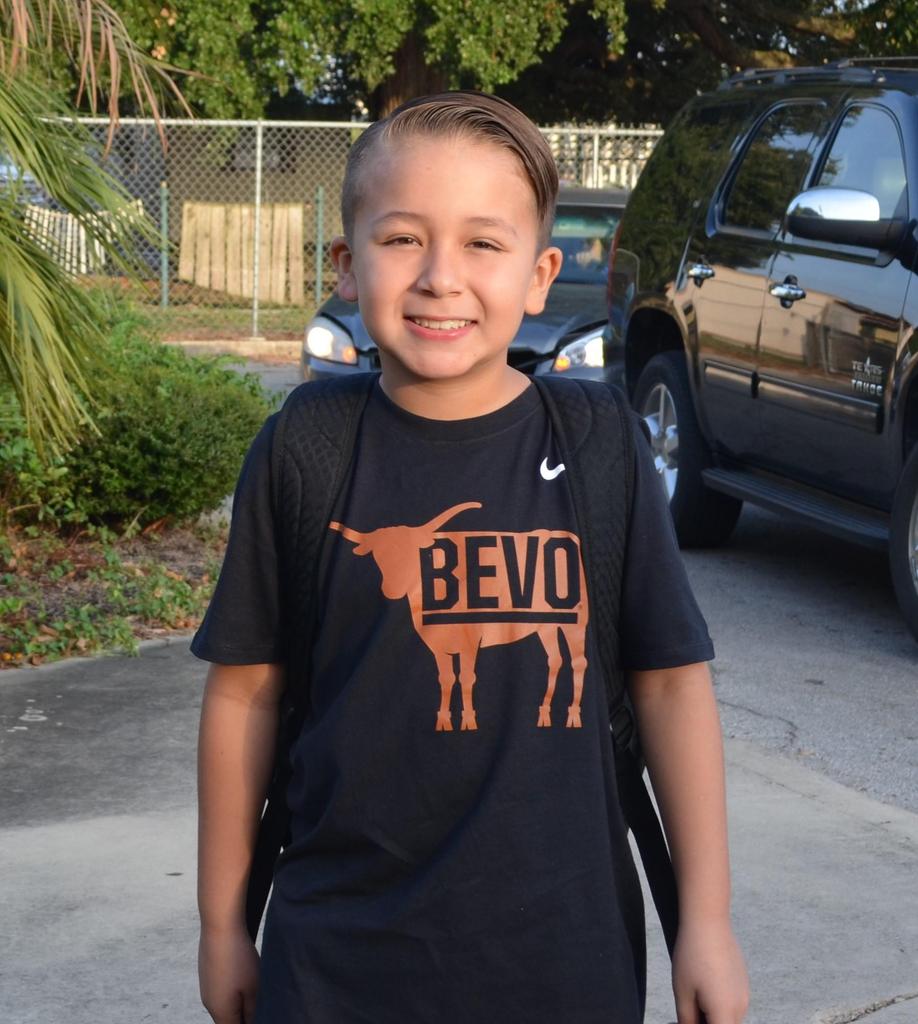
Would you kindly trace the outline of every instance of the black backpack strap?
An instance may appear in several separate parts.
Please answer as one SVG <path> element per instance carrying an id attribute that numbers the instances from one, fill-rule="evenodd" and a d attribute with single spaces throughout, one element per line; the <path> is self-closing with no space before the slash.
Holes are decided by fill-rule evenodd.
<path id="1" fill-rule="evenodd" d="M 565 463 L 583 552 L 590 605 L 607 692 L 610 717 L 614 718 L 626 696 L 619 664 L 619 626 L 622 577 L 633 484 L 634 460 L 632 431 L 624 398 L 617 390 L 595 382 L 541 375 L 532 379 L 542 394 Z"/>
<path id="2" fill-rule="evenodd" d="M 289 810 L 285 796 L 291 773 L 290 751 L 306 717 L 309 701 L 309 663 L 314 637 L 318 597 L 320 555 L 330 519 L 351 465 L 360 419 L 378 374 L 345 374 L 339 378 L 302 384 L 289 395 L 278 417 L 273 438 L 271 465 L 272 499 L 281 574 L 284 615 L 283 625 L 288 652 L 285 689 L 281 704 L 273 773 L 257 836 L 246 894 L 246 927 L 252 939 L 256 937 L 272 882 L 278 853 L 289 841 Z"/>
<path id="3" fill-rule="evenodd" d="M 631 415 L 623 394 L 616 388 L 589 381 L 545 376 L 533 378 L 547 407 L 568 473 L 586 571 L 586 582 L 606 687 L 620 803 L 626 822 L 634 835 L 670 954 L 674 948 L 678 927 L 678 899 L 674 872 L 659 818 L 643 779 L 643 769 L 633 711 L 626 691 L 619 656 L 619 627 L 623 557 L 626 546 L 634 479 L 634 454 Z"/>
<path id="4" fill-rule="evenodd" d="M 675 876 L 669 852 L 657 812 L 643 777 L 643 765 L 641 759 L 629 750 L 615 747 L 616 769 L 619 798 L 625 819 L 634 836 L 669 953 L 672 958 L 679 927 L 678 894 Z"/>

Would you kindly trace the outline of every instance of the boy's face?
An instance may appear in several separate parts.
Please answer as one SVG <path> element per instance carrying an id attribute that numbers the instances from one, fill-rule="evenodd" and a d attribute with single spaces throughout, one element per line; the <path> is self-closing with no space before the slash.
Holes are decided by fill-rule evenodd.
<path id="1" fill-rule="evenodd" d="M 534 193 L 514 155 L 498 146 L 465 138 L 451 139 L 420 136 L 393 145 L 381 144 L 369 154 L 362 172 L 359 206 L 355 213 L 351 240 L 336 238 L 332 244 L 332 257 L 338 273 L 338 293 L 345 299 L 359 302 L 362 319 L 379 349 L 384 378 L 394 384 L 448 381 L 480 384 L 506 373 L 506 351 L 525 313 L 541 313 L 550 284 L 560 268 L 561 254 L 555 247 L 541 250 Z"/>

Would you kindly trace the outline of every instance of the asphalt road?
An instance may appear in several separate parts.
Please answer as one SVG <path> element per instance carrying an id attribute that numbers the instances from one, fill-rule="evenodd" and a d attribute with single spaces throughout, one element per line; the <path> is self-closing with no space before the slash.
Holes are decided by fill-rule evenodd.
<path id="1" fill-rule="evenodd" d="M 918 811 L 918 646 L 901 619 L 892 589 L 885 556 L 838 540 L 747 506 L 730 544 L 719 550 L 684 553 L 696 595 L 709 623 L 717 654 L 713 667 L 725 733 L 804 760 L 836 781 L 912 811 Z"/>
<path id="2" fill-rule="evenodd" d="M 747 505 L 732 540 L 723 549 L 685 552 L 689 573 L 715 643 L 717 658 L 713 666 L 725 733 L 800 759 L 842 784 L 913 811 L 918 811 L 918 646 L 904 625 L 894 598 L 885 555 L 851 545 Z M 248 369 L 260 373 L 268 389 L 283 395 L 300 381 L 298 365 L 249 364 Z"/>
<path id="3" fill-rule="evenodd" d="M 259 363 L 250 361 L 243 367 L 250 372 L 258 373 L 264 386 L 269 392 L 281 395 L 285 395 L 302 381 L 298 363 Z"/>

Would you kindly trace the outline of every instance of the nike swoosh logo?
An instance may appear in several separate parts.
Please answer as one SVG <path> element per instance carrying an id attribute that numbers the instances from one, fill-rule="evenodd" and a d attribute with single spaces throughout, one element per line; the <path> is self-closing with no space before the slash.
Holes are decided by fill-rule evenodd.
<path id="1" fill-rule="evenodd" d="M 543 479 L 549 481 L 554 479 L 565 471 L 565 465 L 562 463 L 553 468 L 549 469 L 547 459 L 547 458 L 542 461 L 540 468 L 540 473 Z"/>

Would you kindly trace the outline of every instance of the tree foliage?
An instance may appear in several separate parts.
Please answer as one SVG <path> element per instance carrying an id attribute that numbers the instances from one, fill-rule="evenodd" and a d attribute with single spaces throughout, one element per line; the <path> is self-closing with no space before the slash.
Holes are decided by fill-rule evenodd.
<path id="1" fill-rule="evenodd" d="M 571 6 L 567 25 L 557 46 L 541 62 L 531 67 L 501 92 L 542 122 L 565 121 L 667 122 L 692 94 L 715 87 L 725 76 L 741 68 L 816 65 L 848 57 L 914 52 L 918 7 L 914 0 L 871 4 L 796 0 L 626 0 L 626 19 L 617 53 L 596 31 L 590 0 L 580 0 Z"/>
<path id="2" fill-rule="evenodd" d="M 377 113 L 419 90 L 463 85 L 491 89 L 512 81 L 557 45 L 568 22 L 570 0 L 519 0 L 513 3 L 484 0 L 255 0 L 232 0 L 218 8 L 207 0 L 124 0 L 120 7 L 135 39 L 153 56 L 205 76 L 188 83 L 184 94 L 207 116 L 253 116 L 265 113 L 271 98 L 294 88 L 306 95 L 325 89 L 333 94 L 335 73 L 345 69 L 349 88 Z M 625 0 L 595 0 L 591 7 L 594 30 L 615 48 L 624 22 Z"/>
<path id="3" fill-rule="evenodd" d="M 208 0 L 125 0 L 119 6 L 135 38 L 151 55 L 202 74 L 187 84 L 186 95 L 206 116 L 259 116 L 280 110 L 296 117 L 321 111 L 348 116 L 356 103 L 376 117 L 409 96 L 446 87 L 478 87 L 507 95 L 540 121 L 666 121 L 693 91 L 714 86 L 724 75 L 742 67 L 811 64 L 869 52 L 887 54 L 906 52 L 918 43 L 917 0 L 578 0 L 229 0 L 218 8 Z M 322 100 L 310 108 L 306 96 Z"/>
<path id="4" fill-rule="evenodd" d="M 310 36 L 299 35 L 299 28 L 291 14 L 294 4 L 279 2 L 253 3 L 248 0 L 226 0 L 218 5 L 206 0 L 121 0 L 118 6 L 134 41 L 153 58 L 195 73 L 184 85 L 183 94 L 196 113 L 211 117 L 262 117 L 269 97 L 286 92 L 292 80 L 301 80 L 309 91 L 314 88 L 328 63 L 310 44 Z"/>
<path id="5" fill-rule="evenodd" d="M 873 53 L 904 54 L 915 54 L 918 50 L 918 2 L 914 0 L 881 0 L 867 5 L 857 5 L 856 20 L 859 40 L 866 50 Z"/>

